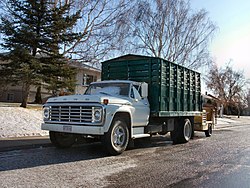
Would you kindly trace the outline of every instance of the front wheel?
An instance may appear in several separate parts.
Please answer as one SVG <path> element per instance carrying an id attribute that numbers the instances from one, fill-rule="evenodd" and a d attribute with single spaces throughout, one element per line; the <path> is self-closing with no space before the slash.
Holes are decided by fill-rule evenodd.
<path id="1" fill-rule="evenodd" d="M 113 155 L 118 155 L 122 153 L 127 147 L 129 140 L 129 133 L 128 128 L 126 122 L 122 119 L 115 118 L 109 130 L 104 136 L 104 144 L 109 153 Z"/>
<path id="2" fill-rule="evenodd" d="M 212 124 L 208 124 L 208 130 L 205 130 L 205 133 L 206 137 L 210 137 L 212 134 Z"/>
<path id="3" fill-rule="evenodd" d="M 49 133 L 50 139 L 53 145 L 58 148 L 68 148 L 72 146 L 76 141 L 76 136 L 74 134 L 58 132 L 50 131 Z"/>

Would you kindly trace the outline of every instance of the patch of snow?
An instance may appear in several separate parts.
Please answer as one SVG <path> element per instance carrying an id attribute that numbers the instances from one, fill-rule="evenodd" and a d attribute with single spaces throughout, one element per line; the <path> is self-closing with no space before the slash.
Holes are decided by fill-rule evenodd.
<path id="1" fill-rule="evenodd" d="M 222 118 L 217 118 L 217 125 L 228 125 L 232 124 L 230 125 L 237 124 L 249 124 L 250 122 L 250 116 L 240 116 L 238 119 L 238 116 L 227 115 L 226 117 L 226 115 Z"/>
<path id="2" fill-rule="evenodd" d="M 42 110 L 32 109 L 27 109 L 19 107 L 0 107 L 0 136 L 1 138 L 12 137 L 35 136 L 43 136 L 48 135 L 48 131 L 41 130 L 41 124 L 43 119 Z"/>
<path id="3" fill-rule="evenodd" d="M 217 118 L 217 124 L 229 124 L 237 122 L 236 121 L 226 118 Z"/>

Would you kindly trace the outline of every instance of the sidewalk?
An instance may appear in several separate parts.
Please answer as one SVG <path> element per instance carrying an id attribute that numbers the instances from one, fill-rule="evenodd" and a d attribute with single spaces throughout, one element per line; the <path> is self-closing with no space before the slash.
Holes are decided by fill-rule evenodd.
<path id="1" fill-rule="evenodd" d="M 0 152 L 5 151 L 15 150 L 22 149 L 27 149 L 41 147 L 47 147 L 52 146 L 52 145 L 48 136 L 29 136 L 25 137 L 14 137 L 4 138 L 0 138 Z"/>
<path id="2" fill-rule="evenodd" d="M 250 116 L 240 116 L 238 119 L 238 116 L 228 116 L 224 115 L 223 118 L 217 118 L 217 126 L 226 125 L 237 125 L 250 124 Z"/>

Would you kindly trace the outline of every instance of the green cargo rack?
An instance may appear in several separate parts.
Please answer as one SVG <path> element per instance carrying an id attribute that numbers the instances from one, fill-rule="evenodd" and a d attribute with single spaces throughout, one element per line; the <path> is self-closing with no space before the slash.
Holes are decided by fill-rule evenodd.
<path id="1" fill-rule="evenodd" d="M 122 56 L 117 58 L 102 62 L 102 80 L 129 80 L 148 83 L 149 91 L 148 97 L 151 111 L 151 116 L 167 117 L 180 116 L 191 116 L 200 115 L 202 106 L 201 97 L 201 90 L 200 73 L 194 71 L 174 63 L 160 58 L 136 55 L 128 55 Z"/>

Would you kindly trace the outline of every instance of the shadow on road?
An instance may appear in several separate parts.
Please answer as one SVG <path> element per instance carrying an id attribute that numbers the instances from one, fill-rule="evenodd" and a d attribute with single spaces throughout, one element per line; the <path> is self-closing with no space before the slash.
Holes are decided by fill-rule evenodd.
<path id="1" fill-rule="evenodd" d="M 19 169 L 36 167 L 40 166 L 73 162 L 86 160 L 93 159 L 108 157 L 108 154 L 104 150 L 102 143 L 92 143 L 90 144 L 78 145 L 74 147 L 67 149 L 58 149 L 54 147 L 39 148 L 33 149 L 17 150 L 5 152 L 0 152 L 0 171 L 3 171 Z"/>

